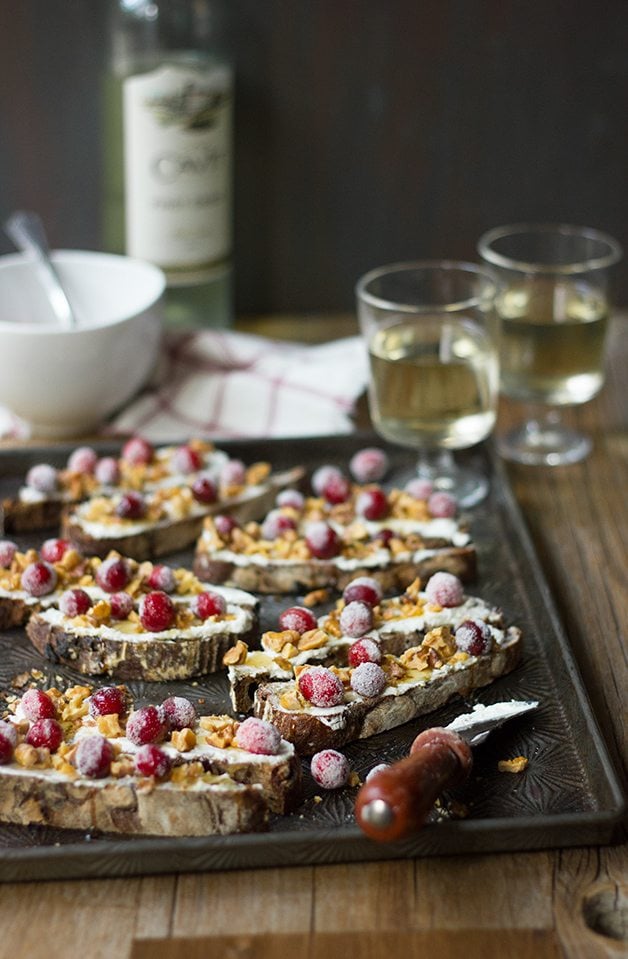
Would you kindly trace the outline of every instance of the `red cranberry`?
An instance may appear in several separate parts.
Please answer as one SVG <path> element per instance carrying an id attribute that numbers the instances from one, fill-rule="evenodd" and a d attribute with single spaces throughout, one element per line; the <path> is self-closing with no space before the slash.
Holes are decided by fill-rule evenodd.
<path id="1" fill-rule="evenodd" d="M 490 628 L 487 624 L 480 620 L 466 620 L 457 627 L 454 635 L 457 648 L 462 651 L 474 656 L 479 656 L 489 652 L 492 644 L 492 637 Z"/>
<path id="2" fill-rule="evenodd" d="M 134 608 L 134 602 L 132 597 L 127 592 L 118 592 L 111 595 L 109 598 L 111 613 L 111 618 L 115 620 L 123 620 L 127 619 L 129 615 Z"/>
<path id="3" fill-rule="evenodd" d="M 58 487 L 58 471 L 50 465 L 45 464 L 38 464 L 30 468 L 26 476 L 26 485 L 29 487 L 42 493 L 52 493 L 56 491 Z"/>
<path id="4" fill-rule="evenodd" d="M 267 515 L 261 527 L 261 535 L 264 540 L 274 540 L 280 537 L 287 531 L 296 529 L 296 523 L 293 517 L 283 512 L 279 509 L 273 509 Z"/>
<path id="5" fill-rule="evenodd" d="M 433 483 L 429 480 L 415 477 L 406 483 L 405 490 L 409 495 L 418 500 L 428 500 L 433 492 Z"/>
<path id="6" fill-rule="evenodd" d="M 112 762 L 114 758 L 114 750 L 112 745 L 106 738 L 99 734 L 92 734 L 81 739 L 78 744 L 74 759 L 74 764 L 79 774 L 91 778 L 103 778 L 109 775 Z"/>
<path id="7" fill-rule="evenodd" d="M 167 730 L 167 725 L 164 717 L 163 710 L 153 705 L 148 705 L 131 713 L 128 719 L 126 727 L 126 736 L 136 745 L 143 745 L 147 743 L 153 743 L 163 739 Z"/>
<path id="8" fill-rule="evenodd" d="M 115 593 L 123 589 L 128 583 L 130 579 L 130 573 L 127 564 L 120 558 L 113 556 L 104 560 L 96 571 L 95 578 L 97 585 L 106 592 Z"/>
<path id="9" fill-rule="evenodd" d="M 124 444 L 121 454 L 121 458 L 132 465 L 144 465 L 150 463 L 153 458 L 153 446 L 141 437 L 133 437 Z"/>
<path id="10" fill-rule="evenodd" d="M 139 493 L 135 491 L 129 491 L 122 494 L 116 505 L 115 510 L 116 515 L 120 518 L 133 520 L 142 518 L 145 514 L 146 510 L 146 505 L 144 497 Z"/>
<path id="11" fill-rule="evenodd" d="M 219 514 L 214 517 L 214 526 L 219 536 L 223 539 L 228 539 L 233 530 L 239 528 L 239 524 L 232 516 L 225 514 Z"/>
<path id="12" fill-rule="evenodd" d="M 381 695 L 387 684 L 386 675 L 381 667 L 377 664 L 373 662 L 363 662 L 354 669 L 351 675 L 351 688 L 359 695 L 365 698 L 371 698 Z"/>
<path id="13" fill-rule="evenodd" d="M 66 552 L 71 546 L 70 542 L 64 539 L 55 538 L 45 540 L 40 549 L 40 555 L 41 559 L 49 563 L 55 563 L 60 562 Z"/>
<path id="14" fill-rule="evenodd" d="M 172 764 L 170 757 L 161 749 L 157 746 L 150 743 L 147 743 L 138 750 L 135 756 L 135 768 L 136 772 L 143 776 L 148 776 L 163 780 L 168 774 Z"/>
<path id="15" fill-rule="evenodd" d="M 356 638 L 364 635 L 373 628 L 373 612 L 371 606 L 360 601 L 353 601 L 344 607 L 340 613 L 339 622 L 343 635 Z"/>
<path id="16" fill-rule="evenodd" d="M 221 616 L 225 614 L 227 609 L 227 603 L 224 597 L 220 594 L 210 591 L 206 591 L 196 596 L 192 603 L 193 609 L 197 617 L 203 621 L 213 616 Z"/>
<path id="17" fill-rule="evenodd" d="M 114 457 L 102 457 L 95 466 L 95 477 L 98 482 L 105 486 L 115 486 L 119 484 L 120 480 L 120 470 L 118 462 Z"/>
<path id="18" fill-rule="evenodd" d="M 298 511 L 302 510 L 305 503 L 305 498 L 299 490 L 293 489 L 286 489 L 280 491 L 277 495 L 275 502 L 277 507 L 289 507 Z"/>
<path id="19" fill-rule="evenodd" d="M 351 771 L 349 763 L 344 755 L 334 749 L 325 749 L 312 756 L 310 769 L 313 778 L 319 787 L 330 790 L 341 788 L 348 783 Z"/>
<path id="20" fill-rule="evenodd" d="M 305 607 L 299 606 L 293 606 L 281 612 L 278 618 L 279 625 L 282 630 L 292 630 L 302 634 L 317 627 L 317 620 L 312 611 Z"/>
<path id="21" fill-rule="evenodd" d="M 220 474 L 220 485 L 224 487 L 241 486 L 245 484 L 246 480 L 246 468 L 244 463 L 238 459 L 229 459 L 222 468 Z"/>
<path id="22" fill-rule="evenodd" d="M 377 543 L 378 541 L 384 549 L 388 548 L 391 541 L 394 537 L 394 531 L 388 528 L 382 528 L 374 534 L 372 541 Z"/>
<path id="23" fill-rule="evenodd" d="M 324 487 L 329 479 L 333 476 L 342 477 L 342 471 L 336 466 L 326 464 L 317 468 L 313 473 L 311 479 L 311 484 L 313 492 L 318 496 L 322 496 Z"/>
<path id="24" fill-rule="evenodd" d="M 336 556 L 340 552 L 341 546 L 341 541 L 334 529 L 327 523 L 323 521 L 315 521 L 308 524 L 305 533 L 305 541 L 309 551 L 314 558 L 321 559 L 329 559 Z"/>
<path id="25" fill-rule="evenodd" d="M 33 689 L 29 689 L 23 695 L 20 703 L 22 711 L 26 719 L 33 721 L 46 718 L 54 718 L 56 715 L 56 707 L 51 697 L 41 690 Z"/>
<path id="26" fill-rule="evenodd" d="M 140 602 L 139 613 L 141 622 L 144 629 L 150 632 L 160 632 L 171 628 L 174 623 L 176 612 L 175 606 L 169 596 L 161 591 L 154 591 L 145 595 Z"/>
<path id="27" fill-rule="evenodd" d="M 169 566 L 162 564 L 156 564 L 153 568 L 146 582 L 147 586 L 151 589 L 156 590 L 161 590 L 167 593 L 171 593 L 175 591 L 177 585 L 173 570 Z"/>
<path id="28" fill-rule="evenodd" d="M 114 714 L 121 715 L 125 712 L 126 708 L 125 696 L 123 690 L 115 686 L 105 686 L 94 691 L 91 696 L 89 702 L 89 712 L 92 717 Z"/>
<path id="29" fill-rule="evenodd" d="M 94 449 L 88 446 L 83 446 L 74 450 L 68 459 L 67 468 L 71 471 L 79 473 L 93 474 L 98 458 L 97 454 Z"/>
<path id="30" fill-rule="evenodd" d="M 331 474 L 324 484 L 322 490 L 322 494 L 326 501 L 333 505 L 343 503 L 349 499 L 351 492 L 351 485 L 348 479 L 341 474 Z"/>
<path id="31" fill-rule="evenodd" d="M 281 747 L 281 735 L 278 729 L 270 723 L 259 718 L 249 717 L 240 724 L 237 730 L 236 737 L 237 746 L 254 754 L 267 755 L 277 755 Z"/>
<path id="32" fill-rule="evenodd" d="M 7 722 L 0 720 L 0 765 L 9 763 L 12 759 L 14 750 L 17 743 L 17 732 L 14 726 Z"/>
<path id="33" fill-rule="evenodd" d="M 92 604 L 91 598 L 87 592 L 80 588 L 72 588 L 64 592 L 59 601 L 59 609 L 67 617 L 72 618 L 83 615 L 89 610 Z"/>
<path id="34" fill-rule="evenodd" d="M 459 606 L 463 602 L 464 596 L 463 586 L 459 578 L 452 574 L 442 571 L 432 575 L 425 588 L 425 592 L 427 597 L 430 602 L 446 608 Z"/>
<path id="35" fill-rule="evenodd" d="M 53 592 L 57 584 L 58 578 L 57 574 L 53 566 L 46 562 L 33 562 L 26 567 L 21 576 L 21 587 L 32 596 L 39 597 Z"/>
<path id="36" fill-rule="evenodd" d="M 389 509 L 388 499 L 385 492 L 380 487 L 372 487 L 374 488 L 365 489 L 359 494 L 356 500 L 356 513 L 365 518 L 372 521 L 380 520 L 387 516 Z"/>
<path id="37" fill-rule="evenodd" d="M 176 449 L 172 457 L 172 471 L 187 474 L 196 472 L 202 468 L 203 462 L 201 454 L 196 450 L 187 445 L 183 445 Z"/>
<path id="38" fill-rule="evenodd" d="M 202 504 L 208 505 L 217 501 L 218 493 L 216 484 L 210 475 L 206 473 L 203 473 L 198 475 L 191 487 L 193 496 L 196 501 Z"/>
<path id="39" fill-rule="evenodd" d="M 379 663 L 382 657 L 381 650 L 377 642 L 367 637 L 357 640 L 349 649 L 347 656 L 349 666 L 356 667 L 363 663 L 370 662 Z"/>
<path id="40" fill-rule="evenodd" d="M 448 493 L 443 491 L 436 491 L 429 496 L 428 503 L 428 509 L 431 515 L 436 518 L 451 518 L 455 517 L 458 507 L 457 501 L 455 497 Z"/>
<path id="41" fill-rule="evenodd" d="M 196 710 L 192 702 L 188 698 L 177 696 L 173 696 L 168 698 L 162 703 L 162 707 L 166 721 L 170 729 L 180 730 L 186 728 L 190 728 L 194 726 L 196 722 Z"/>
<path id="42" fill-rule="evenodd" d="M 57 720 L 52 718 L 45 718 L 34 721 L 28 731 L 25 738 L 26 743 L 37 748 L 44 747 L 55 753 L 63 740 L 63 731 L 61 726 Z"/>
<path id="43" fill-rule="evenodd" d="M 383 450 L 373 447 L 369 447 L 356 452 L 350 461 L 349 467 L 352 474 L 356 481 L 362 484 L 381 481 L 389 469 L 389 460 L 387 455 Z"/>
<path id="44" fill-rule="evenodd" d="M 8 569 L 11 565 L 18 548 L 14 542 L 7 540 L 0 540 L 0 568 Z"/>
<path id="45" fill-rule="evenodd" d="M 304 698 L 317 707 L 331 707 L 341 704 L 344 698 L 344 687 L 338 676 L 329 669 L 321 666 L 314 666 L 300 673 L 298 680 L 298 688 Z"/>
<path id="46" fill-rule="evenodd" d="M 343 594 L 343 599 L 346 605 L 357 600 L 373 607 L 377 605 L 381 602 L 383 593 L 380 583 L 372 577 L 362 576 L 351 581 L 345 588 Z"/>

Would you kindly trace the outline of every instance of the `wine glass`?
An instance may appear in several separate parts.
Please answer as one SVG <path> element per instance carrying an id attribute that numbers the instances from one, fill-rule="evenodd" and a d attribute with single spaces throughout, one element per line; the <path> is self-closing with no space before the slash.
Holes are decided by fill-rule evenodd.
<path id="1" fill-rule="evenodd" d="M 558 465 L 576 462 L 584 458 L 592 448 L 590 438 L 563 425 L 561 411 L 564 406 L 586 403 L 601 390 L 604 379 L 604 342 L 608 324 L 610 268 L 622 258 L 621 247 L 612 237 L 593 229 L 561 224 L 521 224 L 494 228 L 479 238 L 478 249 L 482 260 L 493 268 L 501 285 L 494 304 L 500 323 L 501 392 L 508 397 L 529 404 L 529 413 L 525 422 L 498 440 L 499 451 L 506 459 L 533 465 Z"/>
<path id="2" fill-rule="evenodd" d="M 440 260 L 388 264 L 365 274 L 356 285 L 358 318 L 368 350 L 370 364 L 369 407 L 374 429 L 388 440 L 419 451 L 416 475 L 453 494 L 462 506 L 472 506 L 482 500 L 489 489 L 488 478 L 472 468 L 458 465 L 451 451 L 473 446 L 489 436 L 495 423 L 498 388 L 498 357 L 493 306 L 497 286 L 489 270 L 471 263 Z"/>

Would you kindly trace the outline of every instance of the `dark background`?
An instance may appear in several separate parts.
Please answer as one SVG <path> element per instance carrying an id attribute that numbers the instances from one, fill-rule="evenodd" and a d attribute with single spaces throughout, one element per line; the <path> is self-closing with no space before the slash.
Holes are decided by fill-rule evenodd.
<path id="1" fill-rule="evenodd" d="M 475 240 L 488 227 L 521 219 L 584 223 L 613 233 L 626 247 L 628 219 L 628 1 L 613 0 L 583 3 L 574 0 L 230 0 L 216 0 L 224 20 L 224 42 L 236 68 L 235 258 L 236 304 L 240 313 L 352 309 L 354 280 L 367 269 L 400 258 L 449 256 L 475 259 Z M 37 208 L 45 219 L 53 246 L 100 248 L 100 203 L 102 170 L 101 85 L 106 59 L 106 0 L 0 0 L 0 217 L 19 206 Z M 628 273 L 625 262 L 617 273 L 619 302 L 628 304 Z M 10 251 L 10 241 L 0 238 L 0 253 Z"/>

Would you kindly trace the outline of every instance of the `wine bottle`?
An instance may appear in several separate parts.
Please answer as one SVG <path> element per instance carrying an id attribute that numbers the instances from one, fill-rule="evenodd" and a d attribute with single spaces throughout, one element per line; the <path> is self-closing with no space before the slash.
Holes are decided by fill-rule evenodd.
<path id="1" fill-rule="evenodd" d="M 232 318 L 231 274 L 232 222 L 232 125 L 233 75 L 229 64 L 214 51 L 214 26 L 211 0 L 114 0 L 112 7 L 110 65 L 105 92 L 105 200 L 103 213 L 104 245 L 109 250 L 148 260 L 163 268 L 167 278 L 166 321 L 169 326 L 228 326 Z"/>

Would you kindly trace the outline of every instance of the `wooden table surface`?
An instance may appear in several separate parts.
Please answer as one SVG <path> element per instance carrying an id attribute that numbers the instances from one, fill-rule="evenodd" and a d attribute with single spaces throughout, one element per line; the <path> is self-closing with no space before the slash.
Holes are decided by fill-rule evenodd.
<path id="1" fill-rule="evenodd" d="M 167 957 L 243 957 L 360 956 L 501 957 L 564 956 L 585 959 L 626 956 L 628 913 L 627 844 L 612 846 L 342 865 L 296 867 L 204 874 L 181 874 L 145 878 L 11 884 L 0 885 L 0 956 L 9 959 Z M 627 758 L 625 712 L 626 670 L 624 640 L 628 621 L 627 563 L 628 439 L 627 423 L 628 313 L 612 324 L 606 387 L 595 400 L 573 413 L 572 419 L 594 437 L 594 453 L 583 463 L 562 468 L 508 467 L 510 480 L 527 522 L 610 753 L 619 771 L 625 771 Z M 352 317 L 264 317 L 239 322 L 238 327 L 274 336 L 314 341 L 334 338 L 355 330 Z M 498 429 L 502 431 L 520 410 L 501 404 Z M 364 421 L 366 407 L 361 403 L 358 416 Z"/>

